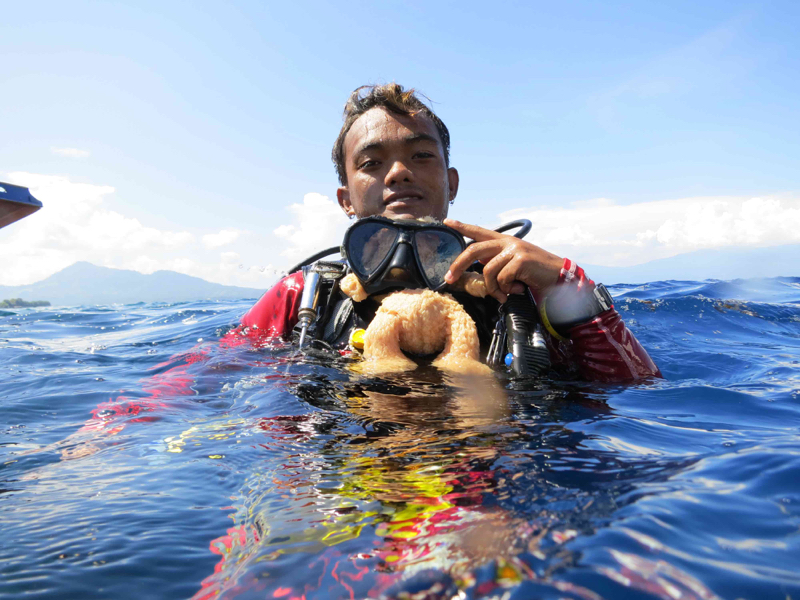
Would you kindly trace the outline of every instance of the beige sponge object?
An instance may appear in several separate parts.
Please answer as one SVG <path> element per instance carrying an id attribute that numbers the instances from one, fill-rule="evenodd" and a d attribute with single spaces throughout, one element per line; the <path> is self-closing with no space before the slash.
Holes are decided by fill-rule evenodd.
<path id="1" fill-rule="evenodd" d="M 475 323 L 460 304 L 449 294 L 423 290 L 402 290 L 390 294 L 383 299 L 375 317 L 366 330 L 364 341 L 364 363 L 358 370 L 374 373 L 411 370 L 418 366 L 402 352 L 424 355 L 440 352 L 433 365 L 444 370 L 467 374 L 487 374 L 492 372 L 490 368 L 479 361 L 480 346 Z M 341 280 L 340 289 L 356 301 L 360 301 L 368 297 L 357 278 L 352 273 Z M 467 292 L 471 289 L 485 292 L 485 286 L 476 282 L 472 272 L 463 289 Z"/>

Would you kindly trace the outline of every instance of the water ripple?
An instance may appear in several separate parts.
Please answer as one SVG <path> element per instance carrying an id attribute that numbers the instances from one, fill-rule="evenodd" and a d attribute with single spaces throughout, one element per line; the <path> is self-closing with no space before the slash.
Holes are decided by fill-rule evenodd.
<path id="1" fill-rule="evenodd" d="M 0 597 L 153 598 L 403 598 L 784 598 L 800 595 L 797 558 L 800 553 L 800 451 L 797 446 L 800 403 L 800 278 L 729 282 L 663 282 L 614 288 L 618 309 L 668 377 L 664 380 L 626 386 L 554 381 L 467 386 L 428 367 L 411 376 L 367 379 L 321 359 L 299 360 L 281 343 L 262 349 L 216 343 L 249 306 L 245 302 L 212 302 L 1 311 L 0 321 L 0 514 L 5 542 L 0 550 Z"/>

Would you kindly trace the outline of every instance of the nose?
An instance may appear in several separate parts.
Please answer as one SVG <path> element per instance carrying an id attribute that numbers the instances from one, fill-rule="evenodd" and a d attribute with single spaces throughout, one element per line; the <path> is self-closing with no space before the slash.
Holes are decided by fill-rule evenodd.
<path id="1" fill-rule="evenodd" d="M 400 182 L 406 182 L 410 183 L 413 182 L 413 173 L 402 160 L 395 160 L 386 174 L 385 183 L 387 187 Z"/>

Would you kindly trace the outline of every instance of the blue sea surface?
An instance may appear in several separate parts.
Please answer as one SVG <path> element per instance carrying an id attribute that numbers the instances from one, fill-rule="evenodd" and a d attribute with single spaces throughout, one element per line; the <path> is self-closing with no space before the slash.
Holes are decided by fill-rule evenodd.
<path id="1" fill-rule="evenodd" d="M 363 598 L 786 599 L 800 595 L 800 277 L 722 282 L 669 281 L 611 287 L 620 314 L 662 370 L 665 379 L 618 385 L 555 380 L 478 382 L 457 379 L 424 366 L 413 373 L 380 378 L 360 375 L 345 361 L 296 356 L 287 345 L 219 344 L 253 301 L 1 310 L 0 322 L 0 598 Z"/>

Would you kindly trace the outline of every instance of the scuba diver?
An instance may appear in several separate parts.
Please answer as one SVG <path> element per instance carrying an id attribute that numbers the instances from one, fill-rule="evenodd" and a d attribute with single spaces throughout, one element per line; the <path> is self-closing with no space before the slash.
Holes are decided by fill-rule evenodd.
<path id="1" fill-rule="evenodd" d="M 257 347 L 277 338 L 295 338 L 300 346 L 346 352 L 356 330 L 366 328 L 377 310 L 376 301 L 355 302 L 340 290 L 341 279 L 353 272 L 370 296 L 398 288 L 449 290 L 474 320 L 481 345 L 488 349 L 487 363 L 502 367 L 510 354 L 512 372 L 524 374 L 524 367 L 543 368 L 541 349 L 546 349 L 548 369 L 594 381 L 626 381 L 662 376 L 651 358 L 621 321 L 605 288 L 595 285 L 576 264 L 522 240 L 526 226 L 514 236 L 446 219 L 458 189 L 458 172 L 449 165 L 449 133 L 443 122 L 410 90 L 393 84 L 355 89 L 346 106 L 344 124 L 332 151 L 340 182 L 336 197 L 345 213 L 355 220 L 342 243 L 343 261 L 305 261 L 263 295 L 242 319 L 241 326 L 224 335 L 217 346 L 206 345 L 155 367 L 156 373 L 134 396 L 121 396 L 99 406 L 83 428 L 58 445 L 64 459 L 83 457 L 97 450 L 100 434 L 115 435 L 130 423 L 151 420 L 181 397 L 198 395 L 197 376 L 227 363 L 218 349 L 250 343 Z M 284 441 L 311 446 L 276 471 L 269 465 L 253 475 L 251 490 L 289 494 L 326 460 L 348 476 L 340 491 L 305 486 L 300 501 L 287 504 L 301 512 L 274 519 L 271 505 L 258 494 L 246 494 L 235 526 L 209 544 L 220 560 L 194 597 L 200 599 L 229 597 L 240 593 L 264 596 L 267 585 L 275 598 L 335 597 L 323 583 L 356 598 L 354 588 L 390 594 L 388 585 L 401 584 L 414 567 L 455 560 L 449 550 L 460 550 L 466 533 L 481 527 L 503 534 L 517 534 L 514 516 L 483 502 L 484 491 L 496 485 L 493 467 L 501 442 L 475 425 L 475 415 L 484 416 L 488 392 L 445 388 L 438 396 L 389 393 L 380 381 L 357 386 L 341 400 L 354 415 L 363 410 L 368 421 L 386 421 L 380 435 L 345 432 L 330 452 L 330 429 L 316 438 L 315 414 L 264 416 L 253 426 L 266 434 L 259 444 L 270 455 L 281 452 Z M 484 299 L 451 289 L 466 272 L 480 272 L 488 293 Z M 292 567 L 307 568 L 316 590 L 290 589 L 281 577 Z M 510 579 L 535 578 L 511 552 L 497 572 Z M 404 418 L 390 419 L 392 409 L 408 404 L 421 426 L 403 427 Z M 330 502 L 330 517 L 319 523 L 320 512 L 304 513 L 306 501 Z M 203 428 L 193 426 L 178 438 L 165 440 L 175 453 Z M 369 556 L 363 553 L 359 538 L 376 543 Z M 451 420 L 467 419 L 450 438 Z M 299 544 L 296 556 L 284 551 L 284 543 Z M 445 427 L 440 421 L 448 412 L 455 411 Z M 480 534 L 477 551 L 484 547 L 487 536 Z M 438 442 L 444 454 L 428 452 Z M 365 454 L 364 439 L 374 451 Z M 474 428 L 467 437 L 457 432 Z M 491 545 L 486 552 L 499 556 Z M 373 514 L 375 500 L 381 512 Z"/>
<path id="2" fill-rule="evenodd" d="M 459 172 L 449 165 L 450 134 L 446 126 L 413 92 L 397 84 L 359 87 L 351 95 L 344 109 L 344 122 L 331 154 L 340 180 L 337 197 L 342 210 L 356 222 L 350 227 L 342 249 L 346 261 L 307 263 L 331 253 L 329 249 L 302 263 L 263 295 L 242 319 L 241 325 L 220 339 L 221 349 L 249 342 L 258 347 L 279 337 L 331 349 L 345 353 L 354 332 L 367 326 L 378 308 L 375 301 L 354 302 L 339 290 L 339 281 L 352 270 L 370 295 L 405 286 L 439 290 L 457 282 L 467 270 L 481 270 L 488 297 L 452 292 L 472 318 L 490 366 L 503 368 L 510 355 L 513 375 L 541 374 L 551 368 L 561 377 L 575 377 L 591 381 L 622 382 L 662 376 L 658 368 L 620 318 L 606 289 L 590 280 L 578 265 L 514 236 L 446 218 L 449 207 L 457 197 Z M 59 444 L 66 459 L 93 451 L 90 446 L 97 433 L 116 434 L 129 422 L 148 419 L 151 412 L 163 409 L 164 400 L 192 394 L 191 373 L 209 360 L 209 347 L 188 354 L 163 373 L 145 383 L 145 398 L 118 397 L 101 404 L 83 427 Z M 475 241 L 467 246 L 464 237 Z"/>
<path id="3" fill-rule="evenodd" d="M 331 153 L 340 181 L 336 196 L 343 211 L 357 222 L 348 230 L 341 251 L 345 261 L 309 263 L 337 249 L 322 252 L 299 265 L 263 295 L 242 319 L 242 331 L 256 343 L 278 337 L 294 337 L 301 346 L 309 342 L 343 352 L 352 342 L 353 331 L 367 327 L 377 308 L 377 302 L 354 302 L 339 291 L 338 282 L 351 270 L 369 295 L 399 288 L 428 288 L 436 291 L 456 283 L 467 270 L 479 270 L 485 281 L 487 298 L 454 293 L 476 324 L 482 347 L 488 347 L 487 363 L 495 367 L 507 364 L 515 375 L 540 374 L 552 366 L 560 375 L 574 375 L 587 380 L 617 382 L 662 376 L 658 368 L 620 318 L 604 285 L 595 285 L 577 264 L 520 239 L 526 231 L 517 232 L 518 237 L 447 219 L 448 208 L 457 197 L 459 172 L 449 165 L 450 134 L 444 123 L 414 92 L 395 84 L 359 87 L 351 95 L 344 109 L 344 122 Z M 463 237 L 475 240 L 467 246 Z"/>

